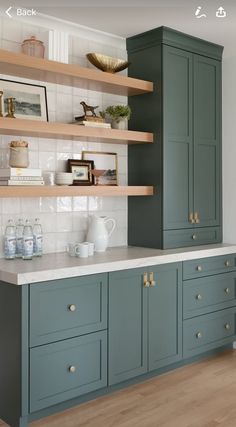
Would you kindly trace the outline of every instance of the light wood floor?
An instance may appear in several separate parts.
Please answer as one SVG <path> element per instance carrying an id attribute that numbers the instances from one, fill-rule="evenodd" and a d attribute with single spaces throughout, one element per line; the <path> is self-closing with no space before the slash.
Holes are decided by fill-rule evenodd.
<path id="1" fill-rule="evenodd" d="M 75 408 L 33 423 L 30 427 L 218 427 L 236 427 L 236 351 L 230 350 L 207 360 L 187 366 L 126 389 L 98 399 Z M 0 423 L 1 427 L 7 426 Z"/>

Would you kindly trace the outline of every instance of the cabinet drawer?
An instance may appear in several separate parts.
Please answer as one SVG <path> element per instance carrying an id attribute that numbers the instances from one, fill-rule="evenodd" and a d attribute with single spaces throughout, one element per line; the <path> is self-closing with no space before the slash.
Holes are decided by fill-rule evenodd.
<path id="1" fill-rule="evenodd" d="M 226 308 L 231 306 L 236 305 L 236 271 L 231 273 L 221 274 L 214 276 L 207 277 L 185 281 L 183 287 L 183 313 L 184 319 L 191 317 Z"/>
<path id="2" fill-rule="evenodd" d="M 188 357 L 197 354 L 202 353 L 211 349 L 219 347 L 227 343 L 232 341 L 235 334 L 235 316 L 236 308 L 231 308 L 233 309 L 224 310 L 214 313 L 197 317 L 192 319 L 185 320 L 183 323 L 183 349 L 184 357 Z"/>
<path id="3" fill-rule="evenodd" d="M 30 285 L 30 345 L 34 346 L 86 334 L 107 328 L 107 274 L 99 274 L 84 277 L 65 279 L 37 284 Z"/>
<path id="4" fill-rule="evenodd" d="M 183 279 L 185 280 L 205 276 L 232 271 L 236 269 L 236 254 L 230 254 L 221 256 L 205 258 L 188 261 L 183 262 Z"/>
<path id="5" fill-rule="evenodd" d="M 34 348 L 30 350 L 30 411 L 33 412 L 73 398 L 100 388 L 107 386 L 107 331 L 103 331 L 92 334 Z"/>
<path id="6" fill-rule="evenodd" d="M 196 246 L 206 244 L 213 244 L 221 241 L 221 231 L 219 227 L 214 228 L 214 227 L 198 228 L 175 230 L 169 230 L 163 232 L 163 245 L 164 249 L 172 248 L 176 248 L 190 246 Z"/>

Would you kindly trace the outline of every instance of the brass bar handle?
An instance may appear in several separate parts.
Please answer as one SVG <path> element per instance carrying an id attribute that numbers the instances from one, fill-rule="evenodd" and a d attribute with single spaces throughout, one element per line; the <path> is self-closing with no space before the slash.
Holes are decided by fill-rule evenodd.
<path id="1" fill-rule="evenodd" d="M 195 224 L 199 224 L 200 222 L 200 220 L 198 212 L 195 212 L 194 215 L 194 222 Z"/>
<path id="2" fill-rule="evenodd" d="M 154 274 L 155 273 L 151 272 L 150 271 L 149 276 L 150 287 L 152 287 L 156 286 L 156 281 L 154 279 Z"/>
<path id="3" fill-rule="evenodd" d="M 148 288 L 150 286 L 150 282 L 148 280 L 148 274 L 146 271 L 143 275 L 143 284 L 145 288 Z"/>
<path id="4" fill-rule="evenodd" d="M 232 266 L 230 265 L 230 261 L 228 260 L 225 261 L 225 266 L 228 267 Z"/>
<path id="5" fill-rule="evenodd" d="M 225 294 L 229 294 L 230 292 L 230 288 L 228 287 L 227 286 L 224 290 Z"/>
<path id="6" fill-rule="evenodd" d="M 194 220 L 193 212 L 190 212 L 189 215 L 189 222 L 190 224 L 194 224 L 195 221 Z"/>

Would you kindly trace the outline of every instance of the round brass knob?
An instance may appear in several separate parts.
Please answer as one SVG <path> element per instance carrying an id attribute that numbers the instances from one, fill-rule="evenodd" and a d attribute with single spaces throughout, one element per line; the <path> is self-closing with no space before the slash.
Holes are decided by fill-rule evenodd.
<path id="1" fill-rule="evenodd" d="M 227 294 L 231 293 L 230 292 L 230 288 L 226 287 L 228 288 L 225 288 L 224 292 Z"/>
<path id="2" fill-rule="evenodd" d="M 226 267 L 230 267 L 230 261 L 228 260 L 226 260 L 225 265 Z"/>
<path id="3" fill-rule="evenodd" d="M 202 300 L 202 296 L 203 295 L 199 294 L 197 295 L 196 296 L 197 301 L 198 300 Z"/>
<path id="4" fill-rule="evenodd" d="M 230 330 L 231 327 L 229 323 L 226 323 L 224 326 L 226 330 Z"/>
<path id="5" fill-rule="evenodd" d="M 202 338 L 202 333 L 201 332 L 197 332 L 196 337 L 197 338 L 199 339 Z"/>
<path id="6" fill-rule="evenodd" d="M 193 234 L 192 237 L 193 240 L 196 240 L 197 239 L 197 235 L 195 234 Z"/>
<path id="7" fill-rule="evenodd" d="M 76 309 L 76 305 L 72 304 L 68 306 L 69 311 L 74 312 Z"/>
<path id="8" fill-rule="evenodd" d="M 196 268 L 197 271 L 200 272 L 202 271 L 202 266 L 200 265 L 199 264 Z"/>
<path id="9" fill-rule="evenodd" d="M 76 367 L 72 365 L 72 367 L 71 365 L 68 369 L 70 373 L 75 373 L 76 371 Z"/>
<path id="10" fill-rule="evenodd" d="M 150 287 L 152 287 L 156 286 L 156 281 L 152 280 L 151 282 L 150 280 Z"/>

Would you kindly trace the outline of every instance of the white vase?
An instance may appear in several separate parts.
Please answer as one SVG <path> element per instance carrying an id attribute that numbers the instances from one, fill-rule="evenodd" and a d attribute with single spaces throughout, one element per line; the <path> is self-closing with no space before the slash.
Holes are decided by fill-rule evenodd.
<path id="1" fill-rule="evenodd" d="M 111 125 L 111 126 L 113 129 L 126 130 L 127 128 L 127 119 L 125 118 L 118 121 L 112 120 Z"/>
<path id="2" fill-rule="evenodd" d="M 96 253 L 97 252 L 105 252 L 107 248 L 109 242 L 109 238 L 114 230 L 116 225 L 116 221 L 114 219 L 106 217 L 107 216 L 99 216 L 93 215 L 90 220 L 89 231 L 88 229 L 87 237 L 87 241 L 90 242 L 94 243 Z M 108 230 L 106 225 L 109 221 L 111 223 L 111 227 L 109 231 Z"/>

